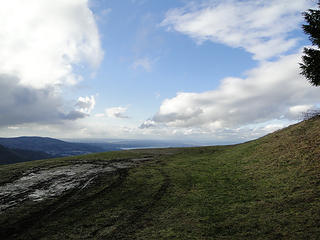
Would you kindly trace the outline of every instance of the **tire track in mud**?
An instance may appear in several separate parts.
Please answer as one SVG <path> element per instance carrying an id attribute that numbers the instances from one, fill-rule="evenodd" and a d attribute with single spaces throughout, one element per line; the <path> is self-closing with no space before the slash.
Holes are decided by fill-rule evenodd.
<path id="1" fill-rule="evenodd" d="M 91 233 L 93 239 L 105 240 L 106 239 L 136 239 L 132 235 L 143 226 L 143 217 L 147 213 L 151 211 L 162 198 L 166 194 L 167 190 L 171 183 L 169 176 L 162 170 L 159 170 L 164 179 L 159 189 L 154 195 L 149 203 L 144 206 L 137 207 L 135 213 L 131 214 L 125 221 L 125 222 L 116 227 L 110 234 L 106 235 L 100 235 L 99 233 L 107 227 L 114 225 L 118 219 L 126 216 L 120 216 L 116 219 L 114 219 L 110 222 L 102 227 Z"/>
<path id="2" fill-rule="evenodd" d="M 58 201 L 62 203 L 61 204 L 53 209 L 52 211 L 43 218 L 45 220 L 55 214 L 58 214 L 68 208 L 68 210 L 71 208 L 77 208 L 84 205 L 87 202 L 97 199 L 101 195 L 103 195 L 113 190 L 122 184 L 123 182 L 126 178 L 128 173 L 128 169 L 119 169 L 114 172 L 108 174 L 117 175 L 118 175 L 117 179 L 110 184 L 106 184 L 101 190 L 95 193 L 84 198 L 79 199 L 78 197 L 84 189 L 77 189 L 75 193 L 73 194 L 66 200 Z M 96 181 L 98 177 L 96 177 Z"/>
<path id="3" fill-rule="evenodd" d="M 119 176 L 110 184 L 106 184 L 102 189 L 95 193 L 84 198 L 77 198 L 85 188 L 78 189 L 76 188 L 70 190 L 62 195 L 50 205 L 37 211 L 32 213 L 13 223 L 6 227 L 0 226 L 0 239 L 7 239 L 5 240 L 15 239 L 22 234 L 30 236 L 26 239 L 38 239 L 39 235 L 35 236 L 31 233 L 33 229 L 39 228 L 43 228 L 43 226 L 49 218 L 59 214 L 67 209 L 72 208 L 76 208 L 85 205 L 85 202 L 89 202 L 96 199 L 105 194 L 119 187 L 123 183 L 127 176 L 129 170 L 132 166 L 131 167 L 117 168 L 117 166 L 115 171 L 106 173 L 98 174 L 94 178 L 93 182 L 99 181 L 104 182 L 100 178 L 104 174 L 115 175 Z M 138 164 L 139 162 L 143 162 L 148 161 L 154 159 L 149 157 L 145 157 L 140 159 L 118 159 L 109 161 L 107 165 L 110 166 L 110 165 L 129 162 Z M 87 181 L 83 181 L 80 185 L 86 184 Z"/>
<path id="4" fill-rule="evenodd" d="M 62 212 L 72 206 L 73 208 L 95 199 L 101 195 L 109 192 L 121 185 L 125 179 L 127 175 L 128 169 L 119 169 L 111 174 L 119 175 L 115 181 L 110 184 L 106 185 L 103 189 L 96 193 L 78 201 L 76 197 L 80 194 L 82 189 L 73 189 L 67 193 L 62 196 L 52 204 L 36 212 L 31 215 L 25 217 L 17 222 L 14 223 L 13 226 L 5 229 L 0 228 L 0 239 L 5 239 L 7 240 L 16 239 L 16 237 L 24 233 L 28 234 L 30 239 L 37 239 L 42 236 L 32 236 L 31 230 L 38 227 L 42 228 L 42 226 L 46 221 L 48 219 L 54 215 Z"/>
<path id="5" fill-rule="evenodd" d="M 68 199 L 73 195 L 75 190 L 71 190 L 71 191 L 67 193 L 58 200 L 49 206 L 38 211 L 28 215 L 21 219 L 16 222 L 12 223 L 9 227 L 4 228 L 0 227 L 0 239 L 7 239 L 5 240 L 17 239 L 17 236 L 20 236 L 21 234 L 26 233 L 30 236 L 30 239 L 35 239 L 32 235 L 29 230 L 34 227 L 41 222 L 41 219 L 47 215 L 49 210 L 49 212 L 62 202 L 67 200 Z"/>
<path id="6" fill-rule="evenodd" d="M 20 199 L 19 204 L 21 204 L 27 201 L 28 201 L 28 195 L 33 192 L 37 189 L 50 186 L 50 183 L 56 179 L 60 178 L 58 177 L 54 177 L 49 180 L 41 182 L 37 184 L 33 185 L 29 188 L 27 190 L 23 191 L 20 193 L 13 196 L 5 197 L 0 197 L 0 203 L 5 201 L 3 200 L 5 200 L 8 202 L 13 201 L 17 199 Z M 6 208 L 5 210 L 11 209 L 15 207 L 15 205 L 14 205 Z"/>

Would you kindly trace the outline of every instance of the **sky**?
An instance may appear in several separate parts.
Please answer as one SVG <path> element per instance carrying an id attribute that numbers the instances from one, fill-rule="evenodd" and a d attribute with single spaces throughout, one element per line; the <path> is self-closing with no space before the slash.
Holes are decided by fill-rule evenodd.
<path id="1" fill-rule="evenodd" d="M 303 113 L 320 105 L 320 88 L 313 87 L 299 73 L 303 47 L 311 44 L 301 28 L 304 20 L 301 13 L 310 8 L 316 8 L 316 0 L 200 0 L 194 1 L 180 0 L 34 0 L 0 0 L 0 137 L 31 136 L 44 136 L 60 138 L 106 138 L 196 141 L 216 144 L 241 142 L 257 138 L 301 120 Z"/>

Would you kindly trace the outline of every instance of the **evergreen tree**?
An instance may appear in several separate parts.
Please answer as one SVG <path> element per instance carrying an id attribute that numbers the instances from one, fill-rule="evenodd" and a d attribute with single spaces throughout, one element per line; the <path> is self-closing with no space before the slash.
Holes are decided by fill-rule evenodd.
<path id="1" fill-rule="evenodd" d="M 307 23 L 302 26 L 304 33 L 308 35 L 310 40 L 314 46 L 317 46 L 317 48 L 304 48 L 304 54 L 302 57 L 302 64 L 300 62 L 301 74 L 305 76 L 309 82 L 313 85 L 318 86 L 320 85 L 320 49 L 320 34 L 320 9 L 310 9 L 302 14 L 303 15 Z M 320 0 L 317 7 L 320 8 Z"/>

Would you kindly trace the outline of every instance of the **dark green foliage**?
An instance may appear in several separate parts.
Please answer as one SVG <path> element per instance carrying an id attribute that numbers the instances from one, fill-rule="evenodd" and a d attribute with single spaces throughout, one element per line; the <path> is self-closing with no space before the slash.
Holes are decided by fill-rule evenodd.
<path id="1" fill-rule="evenodd" d="M 320 84 L 320 51 L 315 49 L 309 48 L 304 48 L 304 54 L 305 54 L 302 58 L 303 62 L 304 63 L 300 64 L 301 72 L 308 80 L 311 84 L 315 86 L 319 86 Z"/>
<path id="2" fill-rule="evenodd" d="M 303 27 L 304 32 L 309 35 L 309 38 L 313 45 L 320 46 L 320 10 L 316 9 L 309 9 L 308 11 L 303 13 L 303 15 L 305 19 L 308 24 L 304 24 Z"/>
<path id="3" fill-rule="evenodd" d="M 301 74 L 305 76 L 312 85 L 319 86 L 320 84 L 320 50 L 312 48 L 304 48 L 304 55 L 302 58 L 302 64 L 300 62 Z M 320 48 L 320 9 L 309 9 L 308 11 L 303 13 L 303 15 L 307 23 L 302 26 L 304 31 L 308 36 L 313 45 Z M 320 6 L 320 2 L 318 5 Z"/>

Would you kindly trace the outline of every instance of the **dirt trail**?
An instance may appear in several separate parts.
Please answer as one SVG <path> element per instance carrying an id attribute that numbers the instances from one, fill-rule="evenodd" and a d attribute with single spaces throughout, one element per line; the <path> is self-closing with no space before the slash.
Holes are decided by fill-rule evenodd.
<path id="1" fill-rule="evenodd" d="M 129 216 L 127 216 L 125 222 L 116 227 L 110 234 L 104 235 L 100 233 L 106 228 L 115 224 L 115 222 L 109 223 L 93 232 L 92 237 L 102 240 L 107 239 L 128 239 L 129 235 L 131 239 L 135 239 L 133 236 L 136 231 L 142 228 L 144 223 L 143 217 L 149 212 L 153 209 L 166 193 L 168 188 L 170 184 L 170 178 L 163 170 L 159 170 L 161 174 L 164 178 L 162 183 L 158 191 L 154 194 L 149 202 L 143 206 L 136 208 L 135 212 Z"/>
<path id="2" fill-rule="evenodd" d="M 18 206 L 25 201 L 39 202 L 49 198 L 53 199 L 59 197 L 58 201 L 54 201 L 51 205 L 32 214 L 32 216 L 28 216 L 15 222 L 12 226 L 6 229 L 0 229 L 0 239 L 14 239 L 17 234 L 25 231 L 35 224 L 41 224 L 41 220 L 44 220 L 57 213 L 62 211 L 71 206 L 81 205 L 83 201 L 89 201 L 113 189 L 122 183 L 126 177 L 128 169 L 137 166 L 142 163 L 154 159 L 149 156 L 147 157 L 131 159 L 120 159 L 102 162 L 103 161 L 96 161 L 93 163 L 86 162 L 82 164 L 78 163 L 72 165 L 55 167 L 48 169 L 35 169 L 26 173 L 21 177 L 10 183 L 0 185 L 0 214 L 6 212 L 7 210 Z M 98 192 L 81 200 L 78 195 L 92 183 L 104 174 L 112 174 L 117 176 L 116 180 L 105 186 Z"/>
<path id="3" fill-rule="evenodd" d="M 82 164 L 78 163 L 73 165 L 61 166 L 48 169 L 36 169 L 28 171 L 21 177 L 11 182 L 1 185 L 0 186 L 0 214 L 8 209 L 17 206 L 23 202 L 29 200 L 36 202 L 42 201 L 49 198 L 53 198 L 59 196 L 68 191 L 74 189 L 83 189 L 87 187 L 100 175 L 106 173 L 113 173 L 120 169 L 125 169 L 133 167 L 145 161 L 148 161 L 152 159 L 151 157 L 144 157 L 146 158 L 132 159 L 122 159 L 96 163 L 84 163 Z"/>

